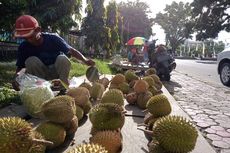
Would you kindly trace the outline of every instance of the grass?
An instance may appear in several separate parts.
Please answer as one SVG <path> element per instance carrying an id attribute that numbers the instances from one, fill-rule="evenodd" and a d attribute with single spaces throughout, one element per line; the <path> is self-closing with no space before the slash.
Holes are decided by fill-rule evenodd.
<path id="1" fill-rule="evenodd" d="M 9 85 L 13 81 L 16 68 L 15 64 L 15 60 L 14 62 L 0 62 L 0 87 L 3 86 L 5 86 L 7 84 Z M 72 62 L 70 73 L 70 77 L 71 79 L 74 75 L 75 77 L 85 75 L 86 71 L 88 67 L 89 66 L 80 63 L 74 59 L 71 59 L 71 64 Z M 109 60 L 104 60 L 94 59 L 96 66 L 101 74 L 114 74 L 113 70 L 108 66 Z"/>

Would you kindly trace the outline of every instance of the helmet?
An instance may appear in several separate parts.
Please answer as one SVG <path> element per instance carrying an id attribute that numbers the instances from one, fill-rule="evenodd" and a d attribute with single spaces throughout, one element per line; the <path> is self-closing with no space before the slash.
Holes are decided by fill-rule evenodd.
<path id="1" fill-rule="evenodd" d="M 22 38 L 31 36 L 36 28 L 39 27 L 38 21 L 33 17 L 29 15 L 24 15 L 20 16 L 16 21 L 15 26 L 15 31 L 14 36 L 17 37 L 22 37 Z"/>

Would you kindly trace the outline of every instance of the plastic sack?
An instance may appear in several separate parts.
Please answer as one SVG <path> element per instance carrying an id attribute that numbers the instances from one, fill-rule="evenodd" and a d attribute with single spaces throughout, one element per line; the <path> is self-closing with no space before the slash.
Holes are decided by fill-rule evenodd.
<path id="1" fill-rule="evenodd" d="M 16 80 L 19 84 L 20 92 L 20 97 L 22 102 L 26 109 L 28 114 L 35 118 L 43 118 L 43 114 L 41 111 L 42 104 L 46 102 L 48 100 L 54 97 L 54 95 L 50 87 L 51 84 L 47 81 L 38 77 L 34 76 L 29 74 L 23 73 L 16 78 Z"/>

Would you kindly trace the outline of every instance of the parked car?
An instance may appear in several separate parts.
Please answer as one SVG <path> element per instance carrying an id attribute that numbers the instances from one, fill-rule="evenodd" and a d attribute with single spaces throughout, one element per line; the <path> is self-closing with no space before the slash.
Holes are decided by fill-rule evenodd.
<path id="1" fill-rule="evenodd" d="M 220 75 L 220 79 L 223 84 L 224 85 L 230 87 L 230 47 L 228 47 L 218 54 L 217 58 L 218 64 L 218 74 Z"/>

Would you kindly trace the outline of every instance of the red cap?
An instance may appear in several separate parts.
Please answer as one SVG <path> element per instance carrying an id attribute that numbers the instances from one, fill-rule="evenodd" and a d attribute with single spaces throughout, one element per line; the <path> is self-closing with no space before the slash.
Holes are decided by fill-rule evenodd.
<path id="1" fill-rule="evenodd" d="M 33 34 L 34 30 L 38 27 L 39 27 L 39 25 L 36 19 L 33 17 L 29 15 L 24 15 L 20 16 L 16 21 L 15 26 L 15 31 L 14 36 L 17 37 L 28 37 Z"/>

